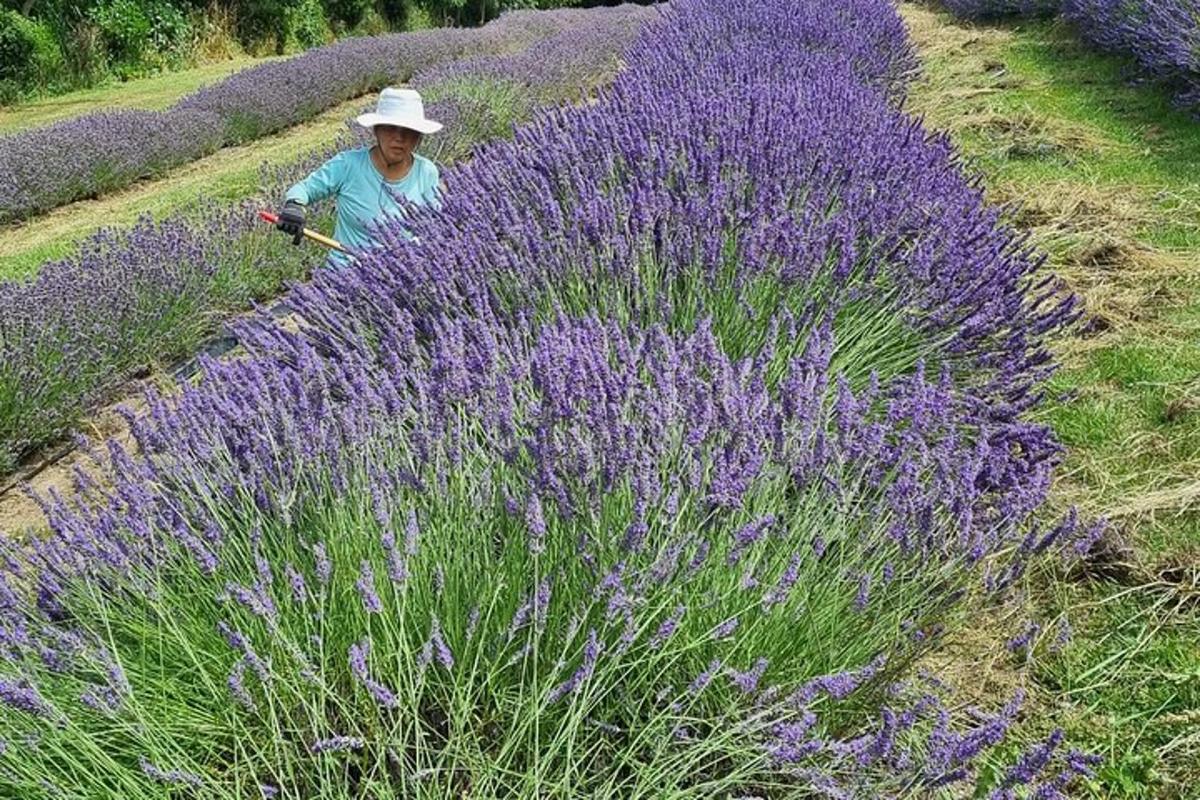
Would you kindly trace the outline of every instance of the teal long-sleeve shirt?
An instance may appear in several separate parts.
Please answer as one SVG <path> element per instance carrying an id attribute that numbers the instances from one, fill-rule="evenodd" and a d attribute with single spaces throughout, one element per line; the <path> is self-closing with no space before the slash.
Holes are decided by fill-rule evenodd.
<path id="1" fill-rule="evenodd" d="M 364 249 L 374 244 L 367 226 L 383 221 L 385 217 L 402 217 L 403 210 L 393 197 L 393 193 L 420 205 L 438 205 L 439 170 L 432 161 L 418 154 L 413 155 L 413 164 L 408 174 L 398 181 L 387 181 L 371 160 L 369 147 L 342 151 L 330 159 L 303 180 L 291 186 L 284 198 L 306 205 L 331 197 L 336 201 L 336 220 L 334 238 L 349 247 Z M 329 256 L 334 265 L 346 264 L 346 257 L 334 250 Z"/>

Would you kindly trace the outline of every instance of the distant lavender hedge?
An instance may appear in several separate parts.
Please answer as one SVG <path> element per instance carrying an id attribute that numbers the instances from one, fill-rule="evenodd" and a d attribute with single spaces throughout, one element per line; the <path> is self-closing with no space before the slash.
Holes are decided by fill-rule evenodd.
<path id="1" fill-rule="evenodd" d="M 1063 0 L 1063 15 L 1076 25 L 1084 38 L 1100 48 L 1133 56 L 1147 76 L 1167 83 L 1179 89 L 1178 99 L 1181 105 L 1200 108 L 1200 7 L 1192 0 Z"/>
<path id="2" fill-rule="evenodd" d="M 321 255 L 308 248 L 298 248 L 256 219 L 255 208 L 279 202 L 284 190 L 336 150 L 358 144 L 355 136 L 347 132 L 331 150 L 305 155 L 262 176 L 267 196 L 227 208 L 209 203 L 182 211 L 161 222 L 142 221 L 126 232 L 102 231 L 85 242 L 79 255 L 43 265 L 30 281 L 0 281 L 0 474 L 33 448 L 63 436 L 82 415 L 128 379 L 131 371 L 190 354 L 226 317 L 278 292 L 285 281 L 305 276 Z M 429 114 L 447 124 L 443 132 L 426 140 L 427 153 L 451 159 L 464 157 L 480 141 L 510 132 L 512 123 L 526 119 L 542 104 L 576 99 L 615 73 L 619 55 L 654 11 L 637 5 L 612 8 L 548 12 L 533 18 L 539 30 L 557 29 L 527 50 L 490 58 L 477 70 L 465 67 L 443 75 L 417 76 L 416 83 L 429 99 Z"/>
<path id="3" fill-rule="evenodd" d="M 1046 338 L 1072 321 L 1074 307 L 960 171 L 950 144 L 895 108 L 914 62 L 899 16 L 888 0 L 678 0 L 627 52 L 628 69 L 595 102 L 547 113 L 448 172 L 444 207 L 412 212 L 416 243 L 388 228 L 381 247 L 291 293 L 299 329 L 257 317 L 238 326 L 247 357 L 209 365 L 205 378 L 132 420 L 139 453 L 109 447 L 102 481 L 81 474 L 76 498 L 42 498 L 53 532 L 0 550 L 0 740 L 0 793 L 40 800 L 61 792 L 146 800 L 174 797 L 383 798 L 939 797 L 1062 798 L 1093 763 L 1054 734 L 1018 757 L 980 769 L 1018 716 L 1020 696 L 980 714 L 957 715 L 911 667 L 955 620 L 1016 587 L 1031 564 L 1090 544 L 1083 525 L 1042 509 L 1061 450 L 1047 427 L 1027 420 L 1051 367 Z"/>
<path id="4" fill-rule="evenodd" d="M 255 66 L 195 92 L 164 111 L 123 110 L 99 112 L 0 138 L 0 224 L 21 219 L 73 201 L 105 193 L 196 159 L 228 145 L 249 141 L 307 120 L 334 105 L 390 84 L 408 81 L 417 70 L 461 56 L 479 53 L 506 54 L 523 48 L 570 25 L 569 12 L 506 12 L 497 20 L 477 29 L 443 29 L 345 40 L 286 60 Z"/>
<path id="5" fill-rule="evenodd" d="M 942 4 L 956 16 L 978 20 L 1008 16 L 1050 16 L 1058 13 L 1074 24 L 1084 39 L 1101 50 L 1133 56 L 1146 78 L 1162 81 L 1178 90 L 1177 99 L 1181 106 L 1200 109 L 1200 6 L 1193 0 L 942 0 Z"/>
<path id="6" fill-rule="evenodd" d="M 1011 16 L 1051 16 L 1057 13 L 1062 0 L 943 0 L 943 4 L 954 14 L 962 18 L 980 20 L 1001 18 Z"/>

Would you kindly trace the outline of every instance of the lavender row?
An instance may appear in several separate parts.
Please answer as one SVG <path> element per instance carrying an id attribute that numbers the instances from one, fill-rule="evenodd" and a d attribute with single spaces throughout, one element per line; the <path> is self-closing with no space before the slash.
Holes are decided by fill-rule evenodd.
<path id="1" fill-rule="evenodd" d="M 1061 0 L 942 0 L 943 5 L 957 16 L 968 19 L 977 20 L 994 19 L 1013 16 L 1031 17 L 1038 16 L 1052 16 L 1057 13 L 1061 4 Z"/>
<path id="2" fill-rule="evenodd" d="M 1200 107 L 1200 17 L 1194 3 L 1189 0 L 1138 0 L 1132 3 L 1113 0 L 1062 0 L 1063 15 L 1076 25 L 1085 39 L 1099 48 L 1133 56 L 1146 75 L 1179 88 L 1178 100 L 1181 105 Z"/>
<path id="3" fill-rule="evenodd" d="M 180 792 L 274 796 L 910 796 L 976 789 L 1000 800 L 1025 790 L 1056 799 L 1090 763 L 1055 735 L 988 779 L 974 769 L 1018 715 L 1017 701 L 966 725 L 939 702 L 929 683 L 897 680 L 969 603 L 1003 595 L 1035 560 L 1088 545 L 1089 532 L 1040 512 L 1059 453 L 1049 429 L 1024 420 L 1049 369 L 1045 338 L 1072 319 L 1072 305 L 1036 279 L 1037 261 L 988 209 L 945 143 L 894 109 L 913 61 L 899 17 L 885 0 L 680 0 L 627 53 L 628 68 L 594 104 L 551 112 L 449 171 L 443 209 L 412 213 L 418 244 L 385 230 L 386 247 L 293 292 L 299 331 L 256 318 L 238 327 L 248 358 L 207 367 L 206 380 L 133 420 L 138 456 L 110 447 L 104 481 L 81 474 L 78 498 L 45 498 L 53 533 L 4 553 L 4 738 L 24 745 L 0 750 L 0 780 L 20 796 L 51 797 L 57 786 L 141 798 Z"/>
<path id="4" fill-rule="evenodd" d="M 317 254 L 293 247 L 256 219 L 256 208 L 261 201 L 276 202 L 285 188 L 332 153 L 322 150 L 263 173 L 266 197 L 228 207 L 204 204 L 160 222 L 143 221 L 127 231 L 101 231 L 85 243 L 77 256 L 44 265 L 32 280 L 0 283 L 0 472 L 30 449 L 62 436 L 86 412 L 124 382 L 132 371 L 187 355 L 228 316 L 278 292 L 285 281 L 305 276 Z M 520 83 L 481 74 L 469 93 L 462 81 L 418 80 L 430 100 L 430 113 L 450 126 L 431 143 L 444 142 L 439 158 L 463 158 L 480 139 L 505 133 L 510 122 L 528 117 L 538 105 L 558 97 L 575 98 L 614 73 L 619 52 L 653 11 L 636 7 L 553 13 L 556 25 L 568 26 L 524 52 L 504 57 L 525 65 L 541 51 L 561 54 L 568 39 L 576 57 L 570 63 L 556 57 L 543 60 L 543 69 L 527 71 Z M 353 146 L 357 139 L 347 132 L 333 147 Z"/>
<path id="5" fill-rule="evenodd" d="M 510 12 L 479 29 L 443 29 L 345 40 L 286 60 L 252 67 L 185 97 L 165 111 L 120 110 L 99 112 L 0 138 L 0 223 L 22 219 L 73 201 L 102 194 L 194 160 L 228 145 L 247 142 L 311 118 L 332 106 L 390 84 L 407 82 L 417 70 L 470 54 L 491 53 L 503 56 L 578 24 L 578 16 L 568 11 Z"/>
<path id="6" fill-rule="evenodd" d="M 862 313 L 882 329 L 898 326 L 878 357 L 910 365 L 921 358 L 952 366 L 979 395 L 1006 404 L 1004 414 L 1017 414 L 1039 399 L 1034 387 L 1050 368 L 1045 336 L 1074 318 L 1074 300 L 1060 297 L 1056 282 L 1036 275 L 1040 264 L 1021 237 L 998 225 L 998 213 L 984 204 L 977 183 L 963 179 L 948 139 L 927 134 L 918 122 L 895 110 L 914 62 L 902 30 L 890 30 L 891 14 L 875 25 L 838 26 L 806 20 L 791 49 L 763 54 L 764 64 L 697 59 L 722 32 L 706 27 L 686 49 L 688 69 L 670 83 L 634 78 L 672 69 L 642 54 L 596 105 L 551 111 L 510 140 L 490 143 L 446 178 L 453 190 L 438 213 L 415 213 L 407 224 L 422 244 L 413 248 L 395 231 L 380 232 L 388 246 L 362 255 L 354 267 L 316 276 L 288 301 L 331 335 L 352 339 L 357 330 L 388 328 L 389 308 L 380 298 L 415 312 L 524 320 L 566 309 L 574 313 L 615 310 L 639 321 L 685 327 L 709 315 L 735 335 L 783 311 L 805 319 L 840 313 L 847 325 Z M 758 345 L 750 338 L 739 353 Z"/>
<path id="7" fill-rule="evenodd" d="M 218 795 L 243 782 L 294 796 L 354 797 L 353 779 L 320 777 L 330 755 L 352 773 L 389 758 L 408 735 L 438 738 L 382 784 L 398 791 L 423 773 L 430 794 L 465 779 L 485 797 L 518 792 L 509 781 L 537 757 L 548 781 L 571 771 L 571 756 L 552 744 L 581 719 L 580 746 L 626 748 L 652 733 L 654 760 L 620 796 L 645 796 L 750 783 L 875 797 L 968 782 L 973 761 L 1001 738 L 1017 707 L 966 730 L 924 692 L 892 686 L 905 667 L 937 640 L 939 627 L 967 589 L 1001 594 L 1033 559 L 1073 542 L 1071 522 L 1038 531 L 1028 518 L 1045 492 L 1056 449 L 1045 431 L 998 424 L 975 430 L 950 385 L 916 376 L 854 394 L 842 383 L 833 415 L 819 402 L 836 344 L 820 329 L 781 333 L 772 346 L 796 352 L 778 389 L 769 389 L 769 363 L 741 364 L 724 355 L 710 330 L 678 338 L 661 329 L 640 333 L 592 320 L 558 320 L 530 333 L 505 335 L 479 320 L 443 320 L 432 344 L 423 343 L 416 320 L 401 312 L 375 363 L 345 351 L 332 359 L 299 338 L 285 346 L 293 368 L 271 358 L 211 366 L 210 383 L 173 402 L 153 400 L 149 418 L 134 424 L 145 459 L 116 453 L 112 486 L 84 483 L 85 509 L 48 506 L 57 533 L 33 551 L 7 553 L 38 585 L 36 610 L 12 581 L 7 588 L 8 658 L 31 671 L 9 680 L 6 738 L 30 738 L 19 759 L 0 760 L 14 788 L 37 798 L 40 779 L 59 785 L 151 787 L 171 771 Z M 218 753 L 238 740 L 262 742 L 241 773 L 163 731 L 169 714 L 215 720 L 210 748 Z M 56 755 L 81 751 L 79 726 L 111 732 L 105 748 L 116 755 L 103 778 Z M 839 706 L 888 703 L 877 724 L 845 731 Z M 1057 780 L 1053 748 L 1011 784 Z M 599 764 L 573 778 L 572 790 L 599 789 L 611 776 Z M 441 762 L 486 743 L 496 748 L 490 759 Z M 152 662 L 129 657 L 149 635 L 156 646 Z M 169 677 L 182 661 L 203 665 L 191 678 Z M 78 591 L 81 583 L 113 587 L 116 598 Z M 522 730 L 535 716 L 543 733 L 522 744 Z M 35 664 L 36 653 L 60 669 L 53 677 Z M 157 695 L 139 690 L 165 679 L 171 687 Z M 272 731 L 273 713 L 287 716 L 287 727 Z M 103 643 L 92 632 L 100 618 L 108 630 Z M 1018 441 L 1029 457 L 1012 459 Z"/>
<path id="8" fill-rule="evenodd" d="M 1184 107 L 1200 107 L 1200 17 L 1192 0 L 943 0 L 943 5 L 957 16 L 969 19 L 987 19 L 1008 16 L 1049 16 L 1060 14 L 1074 25 L 1086 42 L 1102 50 L 1130 56 L 1135 59 L 1144 77 L 1162 82 L 1177 89 L 1177 102 Z"/>

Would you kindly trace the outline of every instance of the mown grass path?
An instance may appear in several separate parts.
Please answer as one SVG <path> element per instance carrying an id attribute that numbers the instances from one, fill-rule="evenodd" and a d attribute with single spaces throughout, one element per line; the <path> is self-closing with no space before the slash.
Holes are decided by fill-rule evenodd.
<path id="1" fill-rule="evenodd" d="M 1087 51 L 1061 24 L 1044 22 L 972 27 L 920 5 L 901 5 L 926 71 L 911 96 L 910 109 L 925 116 L 930 128 L 948 131 L 973 167 L 982 172 L 991 199 L 1013 204 L 1012 223 L 1029 230 L 1053 269 L 1086 301 L 1087 318 L 1081 335 L 1059 343 L 1062 369 L 1052 388 L 1071 397 L 1048 405 L 1046 415 L 1069 450 L 1056 489 L 1061 504 L 1077 503 L 1085 514 L 1109 516 L 1113 533 L 1087 575 L 1041 575 L 1030 578 L 1027 605 L 1005 611 L 962 646 L 964 686 L 985 692 L 1011 686 L 1018 657 L 1004 646 L 1032 613 L 1043 621 L 1032 652 L 1030 730 L 1063 725 L 1074 743 L 1107 757 L 1093 790 L 1098 797 L 1195 798 L 1200 784 L 1200 123 L 1171 108 L 1168 91 L 1129 84 L 1127 63 Z"/>
<path id="2" fill-rule="evenodd" d="M 99 108 L 159 110 L 166 108 L 185 95 L 241 70 L 268 61 L 291 56 L 274 56 L 262 58 L 240 56 L 226 60 L 202 65 L 193 68 L 122 82 L 115 82 L 92 88 L 0 108 L 0 136 L 93 112 Z"/>

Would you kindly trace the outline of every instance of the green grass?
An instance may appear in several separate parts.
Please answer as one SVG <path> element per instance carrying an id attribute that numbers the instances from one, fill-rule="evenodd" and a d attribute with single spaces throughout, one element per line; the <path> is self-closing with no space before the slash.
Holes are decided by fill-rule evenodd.
<path id="1" fill-rule="evenodd" d="M 982 172 L 991 199 L 1016 205 L 1011 219 L 1031 231 L 1055 270 L 1082 296 L 1094 321 L 1090 333 L 1058 343 L 1063 367 L 1051 387 L 1072 398 L 1048 405 L 1043 414 L 1070 450 L 1060 476 L 1059 501 L 1079 503 L 1086 514 L 1111 514 L 1114 537 L 1125 542 L 1130 568 L 1083 582 L 1076 576 L 1039 576 L 1030 583 L 1030 610 L 1050 618 L 1066 617 L 1074 629 L 1073 640 L 1057 653 L 1044 653 L 1033 674 L 1040 708 L 1031 728 L 1064 725 L 1075 744 L 1101 753 L 1108 759 L 1091 791 L 1100 798 L 1196 797 L 1200 770 L 1200 600 L 1195 569 L 1200 542 L 1200 273 L 1200 124 L 1172 108 L 1168 91 L 1126 85 L 1124 61 L 1089 51 L 1062 24 L 1043 22 L 973 28 L 956 24 L 946 15 L 904 6 L 927 71 L 912 100 L 931 126 L 948 130 L 971 166 Z"/>
<path id="2" fill-rule="evenodd" d="M 1200 659 L 1196 651 L 1197 633 L 1185 593 L 1167 581 L 1118 591 L 1112 588 L 1055 582 L 1044 603 L 1073 619 L 1074 641 L 1060 653 L 1046 658 L 1035 670 L 1038 680 L 1075 717 L 1070 728 L 1076 741 L 1086 736 L 1088 746 L 1107 758 L 1099 777 L 1103 795 L 1119 797 L 1193 797 L 1197 730 L 1200 714 Z M 1193 524 L 1193 535 L 1200 533 Z"/>
<path id="3" fill-rule="evenodd" d="M 92 112 L 98 109 L 135 109 L 158 110 L 166 108 L 185 95 L 243 69 L 271 59 L 241 56 L 184 70 L 121 82 L 116 81 L 101 86 L 0 108 L 0 137 L 17 131 Z"/>

